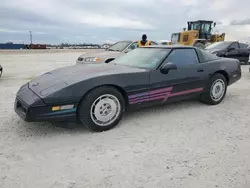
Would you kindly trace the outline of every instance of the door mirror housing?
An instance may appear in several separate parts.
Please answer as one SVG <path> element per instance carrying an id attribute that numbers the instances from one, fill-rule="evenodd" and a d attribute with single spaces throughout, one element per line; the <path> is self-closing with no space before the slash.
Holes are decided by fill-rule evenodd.
<path id="1" fill-rule="evenodd" d="M 177 66 L 171 62 L 169 62 L 165 64 L 160 68 L 160 72 L 164 74 L 169 74 L 167 73 L 171 70 L 176 70 L 177 68 Z"/>
<path id="2" fill-rule="evenodd" d="M 235 48 L 231 47 L 229 47 L 228 49 L 228 53 L 229 52 L 233 50 L 235 50 Z"/>
<path id="3" fill-rule="evenodd" d="M 136 47 L 132 45 L 128 47 L 124 52 L 125 53 L 127 53 L 135 49 Z"/>
<path id="4" fill-rule="evenodd" d="M 125 50 L 124 53 L 127 53 L 131 51 L 132 50 L 128 48 L 128 49 Z"/>

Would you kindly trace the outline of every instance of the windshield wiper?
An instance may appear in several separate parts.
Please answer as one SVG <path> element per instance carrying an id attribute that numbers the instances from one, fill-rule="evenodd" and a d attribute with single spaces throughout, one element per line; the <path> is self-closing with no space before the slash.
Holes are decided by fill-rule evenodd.
<path id="1" fill-rule="evenodd" d="M 114 51 L 116 50 L 110 49 L 106 49 L 109 51 Z"/>

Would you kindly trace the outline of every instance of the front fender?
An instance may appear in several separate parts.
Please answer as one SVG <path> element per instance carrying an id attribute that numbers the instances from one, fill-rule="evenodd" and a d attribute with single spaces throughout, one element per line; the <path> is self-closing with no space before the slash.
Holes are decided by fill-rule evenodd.
<path id="1" fill-rule="evenodd" d="M 121 88 L 127 93 L 131 91 L 140 90 L 140 89 L 149 88 L 149 74 L 148 72 L 144 72 L 142 73 L 118 75 L 114 75 L 104 76 L 93 78 L 72 84 L 67 86 L 56 92 L 49 95 L 43 99 L 46 104 L 50 104 L 55 103 L 55 101 L 58 103 L 73 102 L 77 102 L 81 100 L 89 91 L 97 87 L 105 85 L 112 85 Z"/>

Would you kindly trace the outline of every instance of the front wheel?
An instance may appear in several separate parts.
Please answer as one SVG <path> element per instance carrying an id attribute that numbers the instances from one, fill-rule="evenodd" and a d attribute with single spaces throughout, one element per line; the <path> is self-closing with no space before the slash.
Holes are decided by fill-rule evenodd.
<path id="1" fill-rule="evenodd" d="M 121 93 L 116 89 L 112 87 L 104 86 L 95 89 L 88 94 L 81 102 L 78 109 L 78 117 L 81 123 L 91 130 L 97 132 L 106 131 L 111 129 L 115 127 L 120 121 L 122 117 L 122 115 L 125 109 L 125 102 L 123 97 Z"/>
<path id="2" fill-rule="evenodd" d="M 218 73 L 211 77 L 210 81 L 209 79 L 208 88 L 207 86 L 206 91 L 201 97 L 201 101 L 207 104 L 212 105 L 216 105 L 220 103 L 224 98 L 227 91 L 227 82 L 225 76 L 221 74 Z"/>

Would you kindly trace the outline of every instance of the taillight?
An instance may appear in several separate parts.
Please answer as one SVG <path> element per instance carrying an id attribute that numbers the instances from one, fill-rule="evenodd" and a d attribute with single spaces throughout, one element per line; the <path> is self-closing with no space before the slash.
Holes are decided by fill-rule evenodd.
<path id="1" fill-rule="evenodd" d="M 238 64 L 238 71 L 241 72 L 241 65 L 239 61 Z"/>

